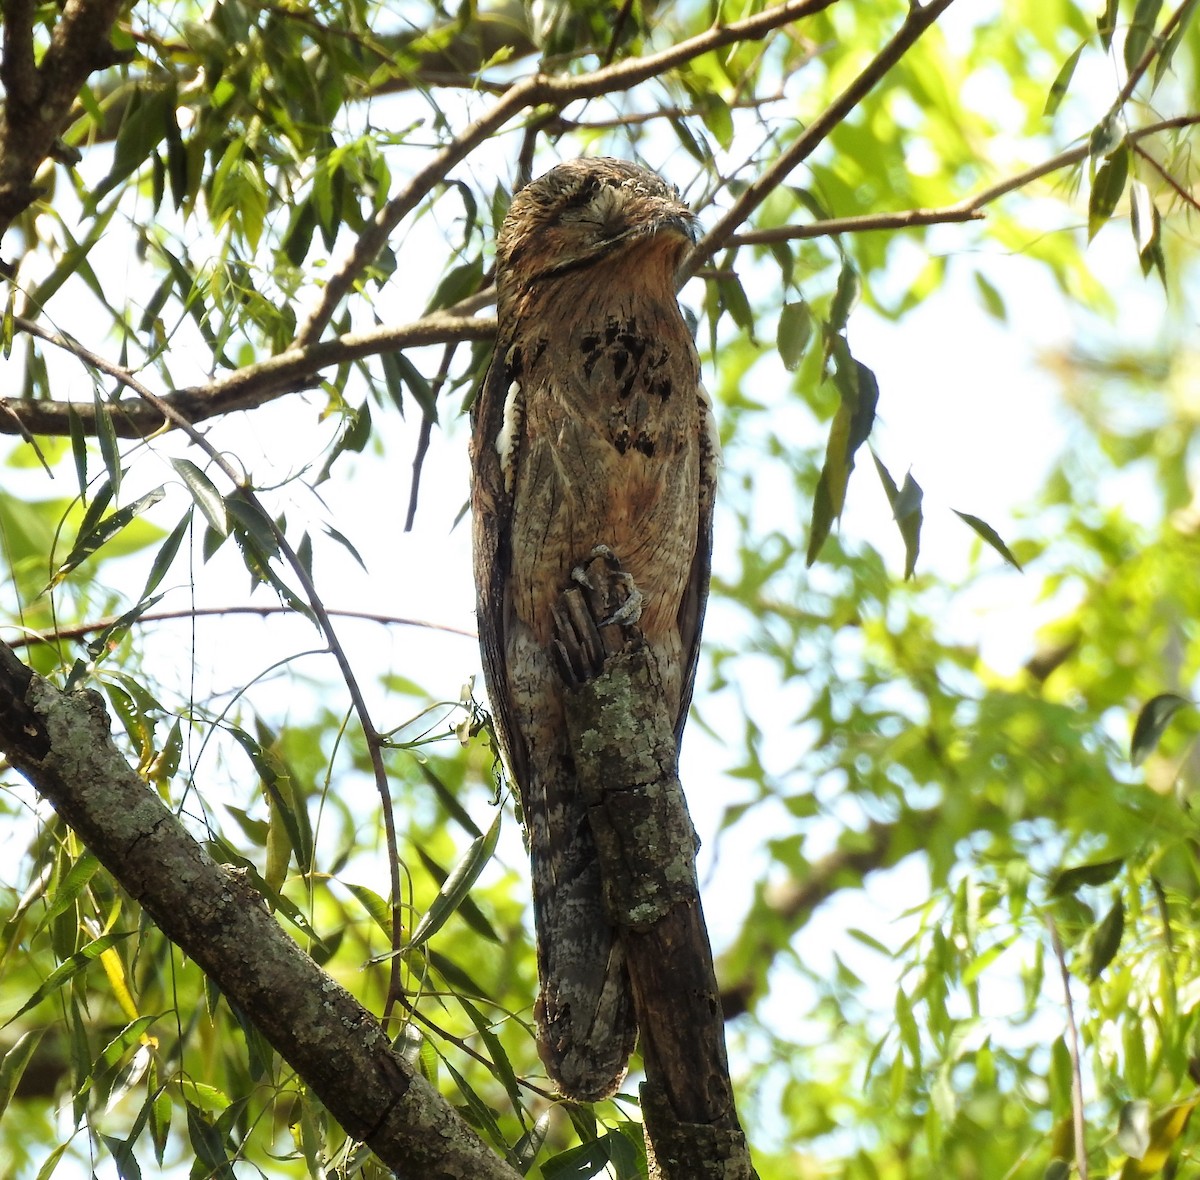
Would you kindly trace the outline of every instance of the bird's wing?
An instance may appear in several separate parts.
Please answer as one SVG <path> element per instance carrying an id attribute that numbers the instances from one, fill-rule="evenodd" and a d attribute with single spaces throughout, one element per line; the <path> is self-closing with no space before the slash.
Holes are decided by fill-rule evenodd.
<path id="1" fill-rule="evenodd" d="M 518 784 L 527 782 L 527 752 L 514 720 L 507 683 L 506 646 L 511 609 L 509 586 L 511 566 L 512 480 L 505 476 L 517 459 L 515 453 L 502 454 L 502 434 L 514 450 L 519 444 L 520 432 L 504 421 L 511 384 L 502 346 L 498 344 L 491 364 L 479 392 L 472 414 L 472 509 L 474 540 L 474 570 L 477 594 L 477 621 L 487 690 L 499 736 L 510 772 Z"/>
<path id="2" fill-rule="evenodd" d="M 710 581 L 713 534 L 713 514 L 718 468 L 720 460 L 720 444 L 709 395 L 701 384 L 697 390 L 700 413 L 700 462 L 699 507 L 695 553 L 677 618 L 681 642 L 683 670 L 679 711 L 675 724 L 676 746 L 680 745 L 692 698 L 700 651 L 700 641 Z"/>

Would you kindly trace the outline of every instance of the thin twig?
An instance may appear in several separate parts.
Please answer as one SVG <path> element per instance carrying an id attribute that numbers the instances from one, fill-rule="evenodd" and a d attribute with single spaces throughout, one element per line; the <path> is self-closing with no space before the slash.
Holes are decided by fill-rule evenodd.
<path id="1" fill-rule="evenodd" d="M 910 8 L 908 16 L 894 36 L 846 88 L 798 136 L 779 158 L 749 185 L 720 219 L 701 239 L 683 264 L 680 275 L 689 276 L 710 259 L 788 175 L 811 154 L 896 64 L 920 37 L 951 4 L 954 0 L 930 0 L 926 4 Z"/>
<path id="2" fill-rule="evenodd" d="M 1068 1047 L 1072 1070 L 1071 1090 L 1075 1161 L 1080 1180 L 1088 1180 L 1088 1167 L 1082 1093 L 1082 1078 L 1078 1027 L 1075 1020 L 1070 984 L 1070 977 L 1063 947 L 1053 917 L 1047 917 L 1047 925 L 1054 954 L 1058 963 L 1063 987 L 1068 1033 Z"/>
<path id="3" fill-rule="evenodd" d="M 239 605 L 223 607 L 200 607 L 143 613 L 135 620 L 134 625 L 139 626 L 152 623 L 193 619 L 203 617 L 223 617 L 233 615 L 252 615 L 262 617 L 284 614 L 292 615 L 296 613 L 293 608 L 276 604 L 272 605 Z M 43 644 L 52 644 L 65 640 L 77 639 L 106 630 L 120 620 L 118 615 L 69 626 L 58 627 L 53 633 L 27 630 L 25 634 L 5 641 L 10 648 L 16 650 Z M 330 609 L 330 617 L 372 622 L 385 626 L 402 626 L 426 629 L 476 639 L 476 631 L 424 620 L 362 611 Z"/>
<path id="4" fill-rule="evenodd" d="M 1147 162 L 1187 205 L 1200 211 L 1200 202 L 1154 157 L 1138 144 L 1134 143 L 1131 148 L 1137 156 Z"/>

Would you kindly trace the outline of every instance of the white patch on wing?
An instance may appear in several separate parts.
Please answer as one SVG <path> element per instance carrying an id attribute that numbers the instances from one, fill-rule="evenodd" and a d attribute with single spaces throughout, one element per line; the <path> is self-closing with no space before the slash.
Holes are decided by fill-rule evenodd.
<path id="1" fill-rule="evenodd" d="M 495 447 L 500 463 L 505 492 L 511 495 L 515 479 L 516 450 L 518 446 L 524 411 L 523 396 L 519 383 L 514 380 L 509 387 L 504 404 L 501 428 L 495 439 Z"/>

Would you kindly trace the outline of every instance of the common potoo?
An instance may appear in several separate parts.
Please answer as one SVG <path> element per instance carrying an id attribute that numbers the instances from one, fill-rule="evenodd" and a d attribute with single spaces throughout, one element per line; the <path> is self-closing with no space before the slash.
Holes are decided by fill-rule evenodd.
<path id="1" fill-rule="evenodd" d="M 608 546 L 642 597 L 638 623 L 660 675 L 679 741 L 691 697 L 709 575 L 717 442 L 694 342 L 675 298 L 675 271 L 692 238 L 693 216 L 675 191 L 652 173 L 625 161 L 603 158 L 564 162 L 517 192 L 498 236 L 496 271 L 499 332 L 494 358 L 475 407 L 472 445 L 474 545 L 479 627 L 487 688 L 507 764 L 518 789 L 530 848 L 540 985 L 536 1014 L 540 1055 L 564 1094 L 583 1101 L 605 1097 L 620 1085 L 637 1032 L 621 947 L 603 912 L 599 872 L 588 820 L 578 791 L 563 718 L 563 685 L 551 653 L 553 604 L 597 546 Z"/>

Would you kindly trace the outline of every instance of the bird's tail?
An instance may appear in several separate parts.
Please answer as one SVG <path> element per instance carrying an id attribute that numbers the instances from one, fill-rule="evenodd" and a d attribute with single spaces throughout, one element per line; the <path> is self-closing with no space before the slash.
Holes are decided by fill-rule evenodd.
<path id="1" fill-rule="evenodd" d="M 623 950 L 603 908 L 599 867 L 588 818 L 574 781 L 563 783 L 564 775 L 558 781 L 528 794 L 526 809 L 531 854 L 540 992 L 535 1011 L 539 1052 L 547 1070 L 564 1095 L 579 1101 L 595 1101 L 614 1094 L 624 1077 L 636 1039 L 637 1027 Z"/>

